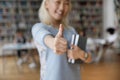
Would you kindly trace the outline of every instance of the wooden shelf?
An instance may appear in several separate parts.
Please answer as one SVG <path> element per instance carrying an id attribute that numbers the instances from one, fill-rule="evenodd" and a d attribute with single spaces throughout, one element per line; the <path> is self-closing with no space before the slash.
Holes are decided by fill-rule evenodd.
<path id="1" fill-rule="evenodd" d="M 31 33 L 31 29 L 34 24 L 38 22 L 39 22 L 38 15 L 38 10 L 41 4 L 42 0 L 0 0 L 0 31 L 2 31 L 7 33 L 7 28 L 9 27 L 11 31 L 9 32 L 15 32 L 17 28 L 20 28 L 19 24 L 22 23 L 24 23 L 26 28 L 25 27 L 26 31 L 25 34 L 30 33 Z M 99 35 L 102 29 L 102 0 L 72 0 L 72 10 L 70 14 L 69 21 L 70 21 L 70 25 L 74 26 L 77 30 L 79 28 L 83 30 L 84 29 L 86 29 L 87 36 L 91 36 L 99 37 Z M 15 34 L 11 34 L 11 36 L 9 34 L 9 37 L 14 37 L 12 36 Z M 90 34 L 87 32 L 92 31 L 93 33 Z M 93 29 L 94 27 L 95 29 L 95 30 Z M 96 30 L 97 32 L 94 31 Z M 14 27 L 16 28 L 13 28 Z M 1 32 L 0 33 L 2 34 Z M 93 34 L 94 33 L 94 36 Z"/>
<path id="2" fill-rule="evenodd" d="M 26 36 L 29 31 L 29 35 L 30 34 L 32 26 L 36 23 L 39 22 L 38 15 L 38 10 L 40 6 L 41 2 L 41 0 L 0 0 L 0 35 L 1 33 L 0 38 L 1 36 L 4 37 L 3 41 L 6 37 L 7 38 L 9 43 L 9 39 L 8 38 L 12 39 L 10 38 L 12 37 L 13 39 L 14 34 L 15 36 L 16 29 L 21 28 L 21 24 L 20 26 L 21 23 L 25 24 L 24 28 L 25 30 L 25 34 Z M 6 36 L 8 33 L 6 32 L 10 32 L 10 35 Z M 9 31 L 8 29 L 9 26 Z M 30 37 L 31 39 L 31 34 Z M 11 33 L 12 32 L 14 33 Z"/>
<path id="3" fill-rule="evenodd" d="M 102 10 L 103 1 L 101 0 L 72 0 L 72 10 L 70 14 L 69 21 L 70 19 L 70 25 L 71 25 L 76 28 L 76 29 L 78 32 L 79 34 L 79 31 L 85 31 L 87 37 L 101 37 L 100 35 L 102 31 L 102 14 L 103 8 Z"/>

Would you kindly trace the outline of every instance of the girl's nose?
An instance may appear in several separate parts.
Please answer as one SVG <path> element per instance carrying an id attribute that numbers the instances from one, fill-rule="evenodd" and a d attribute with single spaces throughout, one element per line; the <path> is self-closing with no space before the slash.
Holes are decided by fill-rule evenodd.
<path id="1" fill-rule="evenodd" d="M 62 11 L 64 8 L 64 4 L 60 4 L 59 9 Z"/>

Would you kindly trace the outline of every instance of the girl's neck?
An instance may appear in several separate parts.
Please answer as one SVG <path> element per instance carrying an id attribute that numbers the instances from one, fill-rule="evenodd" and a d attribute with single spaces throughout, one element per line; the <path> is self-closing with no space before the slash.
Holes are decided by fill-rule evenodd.
<path id="1" fill-rule="evenodd" d="M 52 21 L 52 26 L 56 27 L 54 28 L 59 28 L 59 26 L 61 23 L 61 21 Z"/>

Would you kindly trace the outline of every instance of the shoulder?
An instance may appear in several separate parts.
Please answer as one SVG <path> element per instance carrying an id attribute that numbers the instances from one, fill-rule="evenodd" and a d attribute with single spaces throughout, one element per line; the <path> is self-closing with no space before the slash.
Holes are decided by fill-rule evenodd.
<path id="1" fill-rule="evenodd" d="M 71 32 L 75 34 L 77 33 L 74 27 L 70 26 L 67 28 L 70 32 Z"/>
<path id="2" fill-rule="evenodd" d="M 33 25 L 32 29 L 37 28 L 37 29 L 40 28 L 45 28 L 43 27 L 48 26 L 42 23 L 37 23 Z"/>
<path id="3" fill-rule="evenodd" d="M 33 31 L 35 31 L 44 30 L 48 28 L 48 25 L 46 25 L 42 23 L 37 23 L 33 25 L 32 30 Z"/>

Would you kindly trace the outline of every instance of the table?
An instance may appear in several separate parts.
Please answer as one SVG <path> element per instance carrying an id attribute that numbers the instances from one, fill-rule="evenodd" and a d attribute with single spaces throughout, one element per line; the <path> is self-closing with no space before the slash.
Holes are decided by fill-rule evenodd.
<path id="1" fill-rule="evenodd" d="M 34 51 L 32 50 L 37 48 L 36 47 L 34 43 L 35 42 L 28 42 L 24 44 L 22 44 L 18 43 L 20 44 L 16 43 L 12 43 L 4 44 L 2 48 L 2 52 L 3 64 L 3 73 L 5 70 L 5 57 L 6 53 L 5 55 L 6 51 L 14 51 L 26 49 L 30 51 L 31 54 L 29 55 L 32 55 L 32 56 L 31 56 L 34 61 L 36 60 L 34 58 L 30 50 Z"/>
<path id="2" fill-rule="evenodd" d="M 90 51 L 97 54 L 94 60 L 95 62 L 99 62 L 103 55 L 104 52 L 105 54 L 108 49 L 115 50 L 116 52 L 116 49 L 119 49 L 119 46 L 114 46 L 113 44 L 116 42 L 117 38 L 113 37 L 113 38 L 115 39 L 111 39 L 112 37 L 109 37 L 106 39 L 92 38 L 88 38 L 87 44 L 87 48 L 89 52 Z M 99 51 L 98 49 L 99 47 Z"/>
<path id="3" fill-rule="evenodd" d="M 8 50 L 6 51 L 11 50 L 15 50 L 28 49 L 35 49 L 36 47 L 34 43 L 32 42 L 30 43 L 28 42 L 24 44 L 16 43 L 10 43 L 3 45 L 2 50 L 3 51 L 5 51 Z"/>

